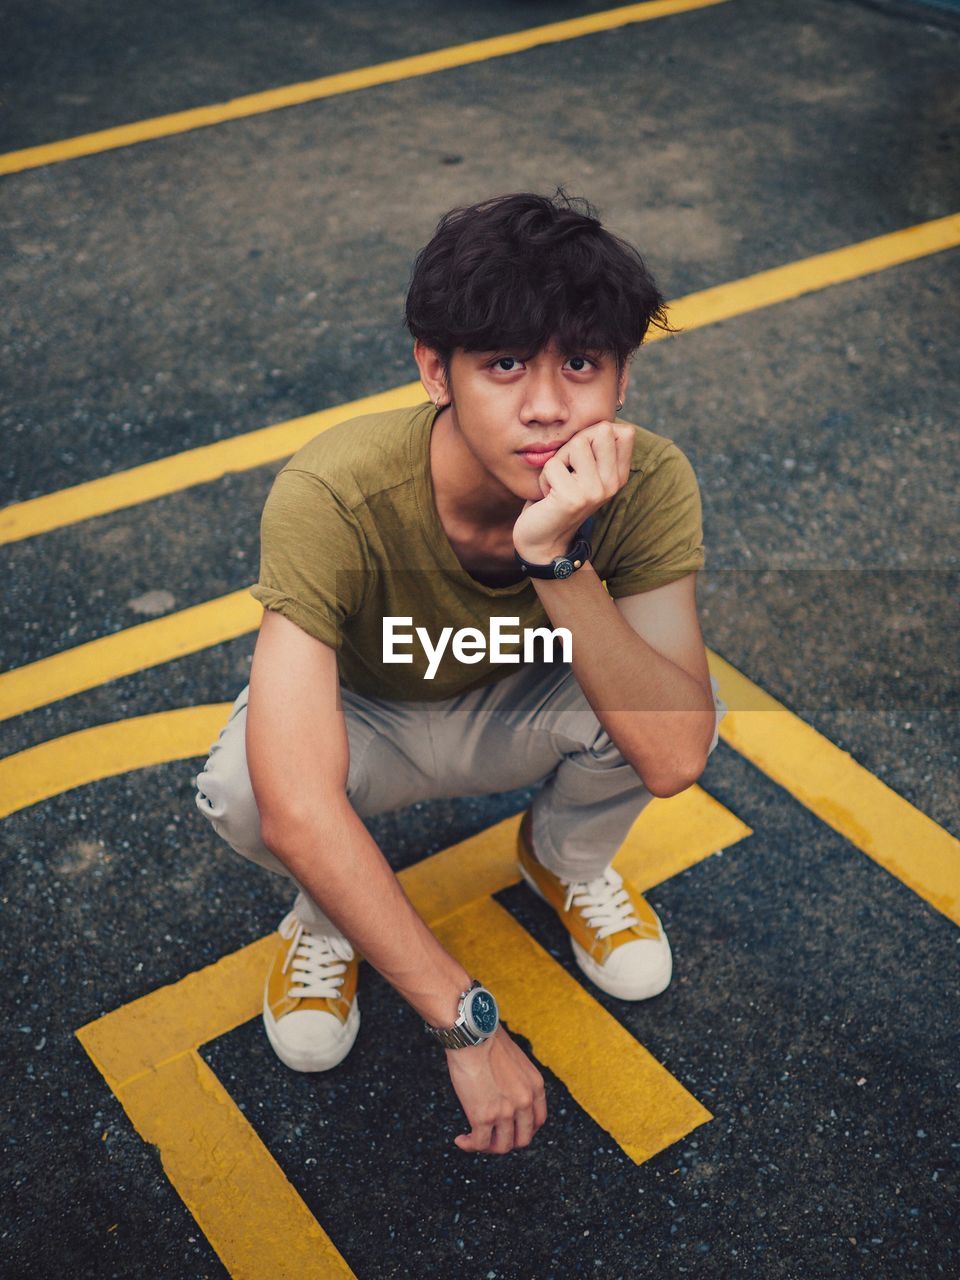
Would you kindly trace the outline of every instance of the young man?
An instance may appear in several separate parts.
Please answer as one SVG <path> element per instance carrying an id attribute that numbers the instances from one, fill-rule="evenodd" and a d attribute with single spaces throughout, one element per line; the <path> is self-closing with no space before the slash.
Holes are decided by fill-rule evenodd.
<path id="1" fill-rule="evenodd" d="M 350 1052 L 359 1024 L 356 984 L 360 952 L 410 1002 L 446 1055 L 450 1077 L 471 1127 L 454 1141 L 463 1150 L 502 1154 L 528 1144 L 546 1116 L 542 1076 L 499 1022 L 495 998 L 448 953 L 419 918 L 361 819 L 424 799 L 485 794 L 543 783 L 519 828 L 518 855 L 522 877 L 558 912 L 581 970 L 603 991 L 631 1001 L 657 995 L 671 980 L 671 951 L 656 914 L 609 864 L 649 799 L 675 795 L 701 776 L 725 708 L 709 675 L 695 602 L 695 580 L 704 558 L 698 485 L 687 459 L 670 440 L 615 419 L 627 387 L 627 364 L 652 323 L 665 326 L 664 301 L 635 251 L 603 229 L 589 207 L 558 195 L 513 194 L 449 213 L 416 261 L 405 313 L 428 403 L 338 424 L 301 449 L 278 476 L 263 512 L 261 576 L 253 594 L 266 606 L 250 679 L 198 782 L 198 806 L 233 849 L 296 882 L 300 894 L 279 928 L 280 942 L 265 988 L 263 1018 L 271 1044 L 285 1064 L 302 1071 L 328 1070 Z M 538 629 L 567 633 L 573 651 L 562 662 Z"/>

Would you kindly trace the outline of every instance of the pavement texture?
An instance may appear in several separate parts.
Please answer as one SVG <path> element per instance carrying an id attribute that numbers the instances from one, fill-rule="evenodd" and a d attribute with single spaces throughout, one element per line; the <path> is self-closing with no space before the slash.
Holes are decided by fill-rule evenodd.
<path id="1" fill-rule="evenodd" d="M 416 374 L 400 313 L 412 259 L 445 209 L 504 191 L 569 189 L 593 200 L 609 226 L 638 245 L 671 299 L 960 211 L 960 27 L 935 6 L 838 0 L 733 0 L 717 6 L 1 178 L 4 307 L 0 313 L 0 497 L 12 503 L 406 383 Z M 417 1017 L 367 965 L 360 976 L 363 1024 L 352 1056 L 328 1077 L 299 1077 L 276 1062 L 256 1020 L 204 1046 L 201 1052 L 359 1279 L 379 1277 L 752 1277 L 794 1280 L 958 1275 L 958 928 L 723 742 L 698 784 L 754 832 L 650 892 L 673 945 L 676 977 L 665 995 L 637 1006 L 596 997 L 715 1118 L 639 1167 L 548 1072 L 549 1121 L 530 1147 L 503 1160 L 465 1156 L 452 1145 L 463 1121 L 439 1056 L 421 1041 Z M 698 589 L 706 644 L 954 836 L 960 835 L 956 671 L 959 252 L 954 249 L 663 341 L 639 352 L 622 416 L 676 440 L 695 466 L 703 495 L 707 557 Z M 290 906 L 286 887 L 223 847 L 193 809 L 194 759 L 123 774 L 30 806 L 0 822 L 4 975 L 4 1192 L 0 1261 L 4 1276 L 217 1277 L 230 1274 L 74 1034 L 84 1024 L 263 937 Z M 601 9 L 589 3 L 344 5 L 12 6 L 0 150 L 10 150 Z M 0 657 L 3 671 L 246 586 L 257 576 L 259 512 L 279 462 L 0 548 L 6 607 Z M 233 698 L 246 679 L 254 638 L 245 636 L 28 712 L 0 724 L 3 756 L 102 722 Z M 367 821 L 398 871 L 519 811 L 528 791 L 427 803 Z M 497 900 L 575 977 L 565 937 L 550 911 L 519 886 Z"/>

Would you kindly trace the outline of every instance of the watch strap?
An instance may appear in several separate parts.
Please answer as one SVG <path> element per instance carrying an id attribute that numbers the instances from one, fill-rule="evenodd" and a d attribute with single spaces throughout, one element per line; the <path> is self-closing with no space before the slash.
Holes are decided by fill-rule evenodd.
<path id="1" fill-rule="evenodd" d="M 515 550 L 515 558 L 526 576 L 552 580 L 561 580 L 569 576 L 583 565 L 591 556 L 592 550 L 589 540 L 594 522 L 594 516 L 590 515 L 581 525 L 574 534 L 573 543 L 565 555 L 555 557 L 552 561 L 546 564 L 538 564 L 527 561 Z"/>

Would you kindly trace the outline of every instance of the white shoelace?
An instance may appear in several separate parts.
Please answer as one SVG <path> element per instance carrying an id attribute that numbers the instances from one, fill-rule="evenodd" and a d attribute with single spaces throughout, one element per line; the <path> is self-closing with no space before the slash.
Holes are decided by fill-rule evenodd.
<path id="1" fill-rule="evenodd" d="M 298 984 L 290 987 L 288 995 L 298 998 L 338 998 L 348 963 L 354 958 L 354 951 L 348 940 L 338 935 L 316 935 L 310 932 L 294 917 L 280 925 L 281 936 L 292 938 L 282 968 L 284 974 L 290 969 Z"/>
<path id="2" fill-rule="evenodd" d="M 569 911 L 572 905 L 578 907 L 590 927 L 597 929 L 597 939 L 603 939 L 615 933 L 641 923 L 636 915 L 621 876 L 611 868 L 607 868 L 603 876 L 589 882 L 570 882 L 564 904 L 564 911 Z"/>

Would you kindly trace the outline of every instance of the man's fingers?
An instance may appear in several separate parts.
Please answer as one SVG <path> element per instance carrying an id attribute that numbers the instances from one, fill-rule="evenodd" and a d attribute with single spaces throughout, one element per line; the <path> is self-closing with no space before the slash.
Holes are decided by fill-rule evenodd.
<path id="1" fill-rule="evenodd" d="M 621 486 L 626 483 L 629 476 L 630 465 L 636 436 L 632 428 L 626 428 L 616 427 L 616 446 L 618 470 L 621 478 L 620 482 Z"/>
<path id="2" fill-rule="evenodd" d="M 490 1146 L 494 1126 L 490 1124 L 476 1124 L 470 1134 L 460 1136 L 455 1140 L 462 1150 L 474 1152 L 487 1150 Z"/>
<path id="3" fill-rule="evenodd" d="M 495 1127 L 495 1135 L 492 1143 L 488 1149 L 491 1154 L 507 1154 L 512 1150 L 515 1144 L 515 1126 L 514 1119 L 511 1115 L 509 1119 L 498 1121 Z"/>
<path id="4" fill-rule="evenodd" d="M 598 471 L 606 493 L 613 493 L 621 487 L 620 470 L 620 459 L 618 449 L 618 439 L 612 427 L 607 431 L 596 431 L 590 441 L 597 465 Z"/>
<path id="5" fill-rule="evenodd" d="M 566 462 L 559 452 L 545 464 L 543 471 L 561 496 L 573 502 L 586 500 L 600 502 L 603 497 L 603 484 L 589 440 L 577 436 L 567 445 L 568 453 Z"/>
<path id="6" fill-rule="evenodd" d="M 519 1110 L 515 1117 L 515 1146 L 520 1147 L 526 1147 L 531 1141 L 535 1131 L 534 1112 L 532 1107 Z"/>
<path id="7" fill-rule="evenodd" d="M 535 1092 L 533 1104 L 533 1111 L 536 1128 L 538 1129 L 545 1123 L 547 1116 L 547 1107 L 545 1094 L 542 1084 L 539 1089 Z"/>
<path id="8" fill-rule="evenodd" d="M 572 504 L 576 503 L 580 495 L 576 482 L 564 463 L 560 460 L 559 455 L 554 455 L 544 466 L 541 471 L 541 489 L 545 480 L 557 493 L 561 499 Z"/>

